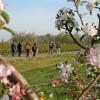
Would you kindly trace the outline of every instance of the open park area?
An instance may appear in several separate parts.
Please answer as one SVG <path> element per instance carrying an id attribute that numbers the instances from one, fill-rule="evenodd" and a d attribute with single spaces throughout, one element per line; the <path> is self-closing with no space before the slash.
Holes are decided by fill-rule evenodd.
<path id="1" fill-rule="evenodd" d="M 65 4 L 63 0 L 7 0 L 0 0 L 0 100 L 100 100 L 100 0 L 65 0 Z"/>
<path id="2" fill-rule="evenodd" d="M 90 78 L 87 77 L 85 69 L 86 69 L 86 67 L 76 62 L 73 58 L 76 55 L 70 54 L 60 54 L 62 55 L 46 56 L 25 58 L 21 57 L 22 58 L 16 57 L 6 57 L 9 61 L 26 79 L 29 83 L 31 88 L 37 93 L 39 97 L 42 97 L 43 95 L 44 100 L 75 100 L 79 96 L 82 91 L 83 87 L 88 84 L 91 80 L 91 76 Z M 52 82 L 55 80 L 60 80 L 60 74 L 58 70 L 56 70 L 56 64 L 58 64 L 62 62 L 65 62 L 66 60 L 73 65 L 74 65 L 76 73 L 75 71 L 75 74 L 77 74 L 72 77 L 69 77 L 72 79 L 68 81 L 70 82 L 66 84 L 62 82 L 61 82 L 58 84 L 54 86 L 53 86 Z M 96 89 L 94 86 L 88 94 L 96 95 Z M 83 79 L 83 81 L 78 84 L 75 80 L 76 77 L 79 77 Z M 100 99 L 100 95 L 98 93 L 98 95 Z"/>

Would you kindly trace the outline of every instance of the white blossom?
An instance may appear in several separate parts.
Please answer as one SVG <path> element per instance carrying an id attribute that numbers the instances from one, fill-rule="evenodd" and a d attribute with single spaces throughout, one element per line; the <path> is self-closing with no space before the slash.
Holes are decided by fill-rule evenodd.
<path id="1" fill-rule="evenodd" d="M 92 37 L 96 35 L 97 35 L 97 31 L 93 25 L 85 25 L 84 27 L 83 25 L 82 31 L 86 34 L 87 34 Z"/>

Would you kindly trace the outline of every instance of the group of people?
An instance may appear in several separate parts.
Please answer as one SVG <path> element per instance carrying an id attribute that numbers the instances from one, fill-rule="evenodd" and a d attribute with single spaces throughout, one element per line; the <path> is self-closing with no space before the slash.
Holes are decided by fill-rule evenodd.
<path id="1" fill-rule="evenodd" d="M 28 57 L 30 55 L 30 51 L 32 51 L 32 56 L 36 56 L 38 49 L 37 43 L 35 43 L 31 46 L 32 45 L 28 42 L 23 46 L 22 45 L 20 41 L 16 46 L 16 43 L 13 41 L 11 45 L 11 48 L 12 56 L 15 56 L 17 50 L 18 54 L 19 58 L 20 57 L 22 53 L 22 47 L 25 47 L 24 48 L 26 53 L 26 57 Z M 55 45 L 51 40 L 49 43 L 49 55 L 52 55 L 55 47 L 58 55 L 59 53 L 60 55 L 61 45 L 59 41 L 57 41 Z"/>
<path id="2" fill-rule="evenodd" d="M 51 40 L 49 43 L 49 55 L 52 55 L 53 53 L 54 47 L 56 47 L 57 53 L 58 54 L 60 54 L 61 49 L 61 45 L 59 41 L 57 41 L 57 42 L 54 46 L 54 44 Z"/>
<path id="3" fill-rule="evenodd" d="M 20 41 L 16 46 L 16 43 L 13 41 L 11 45 L 11 48 L 12 56 L 14 56 L 17 50 L 18 54 L 19 58 L 20 57 L 22 52 L 22 45 Z M 24 45 L 26 52 L 26 56 L 28 57 L 30 53 L 30 50 L 32 50 L 32 56 L 36 56 L 37 50 L 37 44 L 35 42 L 32 46 L 27 42 L 25 46 Z"/>

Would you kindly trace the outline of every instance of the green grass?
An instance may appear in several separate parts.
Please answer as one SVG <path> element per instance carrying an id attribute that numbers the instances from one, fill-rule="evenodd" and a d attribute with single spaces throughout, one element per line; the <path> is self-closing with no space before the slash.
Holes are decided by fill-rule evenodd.
<path id="1" fill-rule="evenodd" d="M 74 88 L 75 90 L 79 90 L 76 85 L 71 83 L 67 85 L 64 85 L 62 82 L 59 86 L 55 87 L 55 88 L 50 85 L 42 86 L 41 85 L 42 83 L 46 83 L 47 84 L 51 83 L 51 80 L 58 79 L 59 79 L 59 75 L 60 76 L 58 71 L 56 70 L 56 66 L 54 66 L 58 63 L 63 62 L 67 60 L 69 62 L 67 63 L 72 63 L 76 70 L 77 74 L 83 77 L 84 77 L 85 81 L 87 81 L 84 85 L 88 83 L 85 72 L 85 67 L 83 66 L 79 66 L 79 64 L 71 58 L 74 57 L 71 54 L 67 55 L 69 54 L 65 54 L 61 55 L 49 56 L 41 57 L 25 58 L 20 58 L 16 57 L 12 58 L 13 57 L 9 58 L 10 63 L 14 65 L 17 70 L 24 76 L 31 86 L 38 86 L 33 88 L 33 89 L 39 96 L 39 94 L 41 91 L 44 92 L 45 96 L 45 100 L 50 100 L 48 99 L 50 94 L 52 93 L 54 94 L 54 98 L 51 100 L 66 100 L 67 97 L 68 99 L 69 100 L 75 100 L 79 94 L 79 92 L 77 91 L 67 91 L 67 89 Z"/>

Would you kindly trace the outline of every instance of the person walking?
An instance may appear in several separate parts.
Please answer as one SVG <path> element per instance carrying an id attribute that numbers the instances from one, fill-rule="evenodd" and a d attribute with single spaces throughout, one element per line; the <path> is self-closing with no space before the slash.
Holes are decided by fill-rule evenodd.
<path id="1" fill-rule="evenodd" d="M 19 58 L 21 56 L 22 46 L 20 42 L 19 42 L 17 46 L 18 54 Z"/>
<path id="2" fill-rule="evenodd" d="M 32 47 L 32 50 L 33 56 L 36 56 L 37 52 L 37 44 L 35 42 Z"/>
<path id="3" fill-rule="evenodd" d="M 12 56 L 14 56 L 16 51 L 16 43 L 13 41 L 11 45 L 11 48 Z"/>
<path id="4" fill-rule="evenodd" d="M 27 41 L 25 48 L 26 46 L 26 57 L 30 56 L 29 55 L 30 49 L 31 47 L 29 43 Z"/>
<path id="5" fill-rule="evenodd" d="M 60 54 L 61 49 L 61 45 L 59 41 L 57 41 L 56 46 L 57 54 Z"/>
<path id="6" fill-rule="evenodd" d="M 52 55 L 53 53 L 53 49 L 54 45 L 52 41 L 49 43 L 49 55 Z"/>

